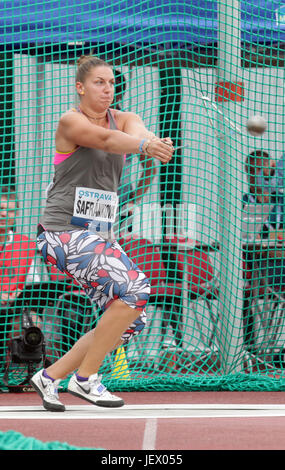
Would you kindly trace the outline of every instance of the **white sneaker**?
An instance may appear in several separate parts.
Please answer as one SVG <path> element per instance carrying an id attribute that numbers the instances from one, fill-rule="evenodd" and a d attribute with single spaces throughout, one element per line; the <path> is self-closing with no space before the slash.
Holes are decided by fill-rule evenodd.
<path id="1" fill-rule="evenodd" d="M 98 406 L 105 407 L 121 407 L 124 405 L 124 401 L 120 398 L 116 396 L 111 394 L 101 382 L 101 376 L 98 376 L 98 374 L 94 374 L 89 377 L 87 381 L 78 381 L 75 374 L 71 378 L 69 382 L 67 391 L 73 395 L 86 400 Z"/>
<path id="2" fill-rule="evenodd" d="M 38 394 L 40 395 L 43 400 L 43 405 L 46 410 L 51 411 L 65 411 L 65 406 L 59 401 L 58 396 L 58 385 L 61 380 L 55 380 L 53 381 L 43 376 L 43 369 L 38 372 L 30 379 L 30 383 Z"/>

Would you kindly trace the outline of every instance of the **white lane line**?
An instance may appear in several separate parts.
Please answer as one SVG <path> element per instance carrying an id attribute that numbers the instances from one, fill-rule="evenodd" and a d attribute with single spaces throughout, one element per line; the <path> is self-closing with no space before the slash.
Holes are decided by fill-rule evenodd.
<path id="1" fill-rule="evenodd" d="M 155 450 L 156 439 L 157 431 L 157 418 L 151 418 L 146 420 L 142 448 L 142 450 Z"/>
<path id="2" fill-rule="evenodd" d="M 95 420 L 102 419 L 159 419 L 163 418 L 168 419 L 175 418 L 184 419 L 210 418 L 269 417 L 285 417 L 285 406 L 268 404 L 258 405 L 221 404 L 177 405 L 151 405 L 147 405 L 125 405 L 124 407 L 115 409 L 97 407 L 92 405 L 67 405 L 65 412 L 49 412 L 44 410 L 42 406 L 0 406 L 0 419 L 17 419 L 21 420 L 28 419 L 66 420 L 67 419 L 80 420 L 91 419 Z"/>
<path id="3" fill-rule="evenodd" d="M 111 410 L 115 412 L 119 412 L 125 410 L 285 410 L 285 404 L 271 404 L 267 403 L 263 404 L 190 404 L 140 404 L 126 405 L 121 408 L 110 408 L 98 407 L 91 404 L 75 405 L 66 405 L 67 410 L 72 411 L 84 410 L 90 411 L 95 410 L 104 411 Z M 0 407 L 0 412 L 5 411 L 42 411 L 43 409 L 42 405 L 4 405 Z"/>
<path id="4" fill-rule="evenodd" d="M 266 410 L 285 410 L 285 404 L 239 404 L 177 404 L 171 403 L 173 404 L 144 404 L 126 405 L 120 409 L 139 410 L 202 410 Z M 79 405 L 72 405 L 70 408 L 76 409 Z M 90 404 L 89 409 L 94 408 L 94 406 Z M 2 408 L 0 405 L 0 410 Z"/>

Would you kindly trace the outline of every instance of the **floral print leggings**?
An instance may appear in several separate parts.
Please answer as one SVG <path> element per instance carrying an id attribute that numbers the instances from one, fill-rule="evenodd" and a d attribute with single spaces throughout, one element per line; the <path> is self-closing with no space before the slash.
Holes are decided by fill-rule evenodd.
<path id="1" fill-rule="evenodd" d="M 131 339 L 142 331 L 146 323 L 146 314 L 145 309 L 150 293 L 150 286 L 149 281 L 142 271 L 129 259 L 117 241 L 111 242 L 105 240 L 99 236 L 86 230 L 56 231 L 50 231 L 46 230 L 37 237 L 37 245 L 45 261 L 55 266 L 62 272 L 76 281 L 84 290 L 91 300 L 95 302 L 102 311 L 106 310 L 115 299 L 120 299 L 130 307 L 141 312 L 138 317 L 129 327 L 121 337 L 124 344 L 128 344 Z"/>

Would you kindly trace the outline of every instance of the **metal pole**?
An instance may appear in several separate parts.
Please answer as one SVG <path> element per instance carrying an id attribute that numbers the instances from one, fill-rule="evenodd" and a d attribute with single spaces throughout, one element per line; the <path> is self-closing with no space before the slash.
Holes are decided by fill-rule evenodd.
<path id="1" fill-rule="evenodd" d="M 166 235 L 168 230 L 176 233 L 177 229 L 177 216 L 178 212 L 177 207 L 181 204 L 182 192 L 181 135 L 181 69 L 164 64 L 159 68 L 161 92 L 160 101 L 160 136 L 163 137 L 169 136 L 177 149 L 173 160 L 167 165 L 160 165 L 160 188 L 161 200 L 160 198 L 161 207 L 164 208 L 168 205 L 172 206 L 174 210 L 174 220 L 170 224 L 174 223 L 174 227 L 168 227 L 169 221 L 167 215 L 167 211 L 162 211 L 162 237 L 164 242 L 164 247 L 162 255 L 164 261 L 168 269 L 168 273 L 176 274 L 176 263 L 172 261 L 170 245 Z"/>
<path id="2" fill-rule="evenodd" d="M 220 287 L 218 313 L 221 327 L 217 329 L 217 336 L 220 359 L 222 369 L 225 374 L 239 372 L 242 368 L 241 354 L 243 346 L 243 283 L 242 260 L 242 238 L 241 234 L 242 202 L 243 160 L 240 136 L 236 134 L 232 135 L 225 119 L 222 114 L 217 114 L 217 136 L 219 148 L 220 164 L 219 184 L 220 196 L 219 204 L 220 210 L 220 240 L 221 260 Z M 235 85 L 238 81 L 240 66 L 240 2 L 235 0 L 218 1 L 218 62 L 216 71 L 217 87 L 226 94 L 231 90 L 235 90 Z M 221 99 L 220 107 L 227 117 L 230 110 L 236 111 L 237 101 L 232 93 L 232 97 Z"/>
<path id="3" fill-rule="evenodd" d="M 28 200 L 23 200 L 23 228 L 22 232 L 27 234 L 29 236 L 34 235 L 39 219 L 40 213 L 39 209 L 42 201 L 42 190 L 41 190 L 43 174 L 42 175 L 43 163 L 43 155 L 44 151 L 43 146 L 43 120 L 42 116 L 43 112 L 44 96 L 44 88 L 45 66 L 42 55 L 36 55 L 36 61 L 35 72 L 36 76 L 35 105 L 36 113 L 34 154 L 30 155 L 27 155 L 24 168 L 21 168 L 23 184 L 22 194 L 24 195 L 26 190 L 30 193 L 30 188 L 32 188 L 32 199 Z"/>
<path id="4" fill-rule="evenodd" d="M 8 52 L 4 52 L 0 54 L 0 163 L 0 182 L 1 186 L 15 186 L 15 119 L 14 113 L 15 99 L 13 90 L 14 82 L 14 65 L 13 61 L 14 52 Z"/>

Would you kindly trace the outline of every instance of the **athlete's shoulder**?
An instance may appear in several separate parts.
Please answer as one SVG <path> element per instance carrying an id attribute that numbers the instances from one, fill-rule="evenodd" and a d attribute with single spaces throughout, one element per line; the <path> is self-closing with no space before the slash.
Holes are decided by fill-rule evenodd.
<path id="1" fill-rule="evenodd" d="M 135 113 L 130 111 L 119 110 L 111 108 L 109 108 L 112 115 L 118 122 L 123 122 L 123 123 L 130 119 L 137 119 L 138 117 L 139 116 Z"/>
<path id="2" fill-rule="evenodd" d="M 81 112 L 80 114 L 76 108 L 71 108 L 67 110 L 60 116 L 60 120 L 65 119 L 70 117 L 74 117 L 81 116 Z"/>
<path id="3" fill-rule="evenodd" d="M 66 125 L 73 122 L 78 122 L 84 120 L 85 117 L 84 116 L 82 113 L 78 112 L 76 108 L 71 108 L 63 113 L 60 117 L 59 120 L 59 125 L 64 124 L 62 125 Z"/>

